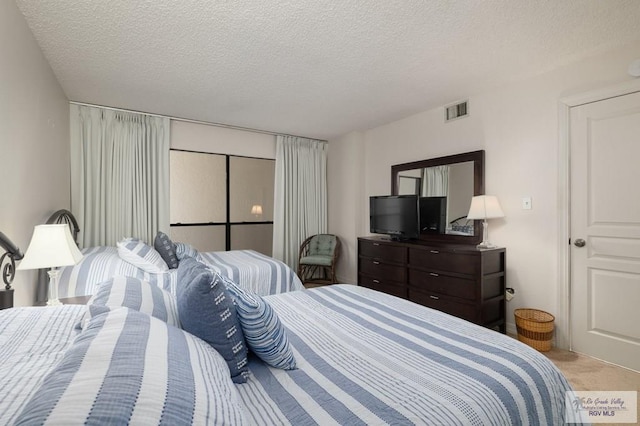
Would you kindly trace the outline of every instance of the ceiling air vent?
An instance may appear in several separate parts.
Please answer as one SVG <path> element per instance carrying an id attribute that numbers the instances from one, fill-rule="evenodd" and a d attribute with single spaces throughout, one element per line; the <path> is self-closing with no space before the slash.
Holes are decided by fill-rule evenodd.
<path id="1" fill-rule="evenodd" d="M 445 106 L 445 123 L 450 121 L 468 116 L 468 101 L 464 101 L 453 105 Z"/>

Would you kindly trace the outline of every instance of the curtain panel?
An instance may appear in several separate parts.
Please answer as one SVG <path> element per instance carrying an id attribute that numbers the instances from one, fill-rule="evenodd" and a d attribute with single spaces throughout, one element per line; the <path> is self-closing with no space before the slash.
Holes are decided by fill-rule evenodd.
<path id="1" fill-rule="evenodd" d="M 448 196 L 449 176 L 449 166 L 434 166 L 423 169 L 422 176 L 422 192 L 421 196 Z"/>
<path id="2" fill-rule="evenodd" d="M 307 237 L 315 234 L 327 232 L 327 178 L 326 174 L 327 150 L 327 142 L 297 137 L 278 135 L 276 139 L 276 153 L 274 205 L 273 256 L 289 265 L 293 270 L 297 272 L 299 248 L 301 244 Z"/>
<path id="3" fill-rule="evenodd" d="M 151 244 L 158 230 L 169 233 L 169 168 L 170 126 L 169 119 L 141 114 L 72 104 L 70 112 L 71 140 L 71 187 L 72 210 L 78 221 L 81 231 L 79 239 L 82 247 L 105 245 L 113 246 L 124 237 L 136 237 Z"/>

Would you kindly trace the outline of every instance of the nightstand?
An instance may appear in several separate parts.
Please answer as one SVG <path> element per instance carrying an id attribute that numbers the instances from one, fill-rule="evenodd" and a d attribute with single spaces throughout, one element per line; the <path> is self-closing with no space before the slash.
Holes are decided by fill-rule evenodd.
<path id="1" fill-rule="evenodd" d="M 77 297 L 73 297 L 63 298 L 59 299 L 62 304 L 77 304 L 82 305 L 86 304 L 91 297 L 92 296 L 75 296 Z M 33 305 L 35 306 L 47 306 L 46 301 L 42 301 L 41 302 L 37 302 Z"/>
<path id="2" fill-rule="evenodd" d="M 331 283 L 327 283 L 315 282 L 310 281 L 303 284 L 306 289 L 308 289 L 320 287 L 328 285 L 331 285 Z"/>
<path id="3" fill-rule="evenodd" d="M 8 289 L 10 290 L 2 289 L 4 290 L 0 290 L 0 309 L 4 309 L 11 308 L 13 307 L 13 303 L 14 289 Z"/>

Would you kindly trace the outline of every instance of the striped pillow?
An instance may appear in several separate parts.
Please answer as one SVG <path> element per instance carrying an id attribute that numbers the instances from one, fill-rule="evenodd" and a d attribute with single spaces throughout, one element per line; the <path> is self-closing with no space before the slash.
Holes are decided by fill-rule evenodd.
<path id="1" fill-rule="evenodd" d="M 176 255 L 178 260 L 180 261 L 187 257 L 191 257 L 197 259 L 199 258 L 199 251 L 189 244 L 185 243 L 177 242 L 175 243 L 176 249 Z"/>
<path id="2" fill-rule="evenodd" d="M 286 331 L 272 307 L 260 296 L 244 291 L 228 278 L 221 275 L 216 274 L 225 285 L 233 297 L 238 317 L 248 346 L 257 356 L 272 367 L 289 370 L 296 368 L 296 362 L 287 337 Z"/>
<path id="3" fill-rule="evenodd" d="M 86 311 L 80 321 L 80 327 L 83 328 L 88 320 L 95 316 L 114 308 L 127 307 L 155 317 L 171 325 L 180 327 L 179 319 L 175 297 L 170 293 L 149 282 L 134 277 L 116 276 L 100 284 L 96 293 L 88 302 Z"/>
<path id="4" fill-rule="evenodd" d="M 168 267 L 166 263 L 155 249 L 139 239 L 131 238 L 126 238 L 117 243 L 118 253 L 122 259 L 149 273 L 163 273 L 168 271 Z"/>
<path id="5" fill-rule="evenodd" d="M 17 418 L 16 425 L 52 424 L 69 425 L 98 424 L 246 424 L 237 391 L 229 378 L 229 372 L 223 358 L 206 343 L 184 331 L 145 314 L 126 308 L 120 308 L 92 318 L 65 353 L 60 362 L 49 372 Z"/>

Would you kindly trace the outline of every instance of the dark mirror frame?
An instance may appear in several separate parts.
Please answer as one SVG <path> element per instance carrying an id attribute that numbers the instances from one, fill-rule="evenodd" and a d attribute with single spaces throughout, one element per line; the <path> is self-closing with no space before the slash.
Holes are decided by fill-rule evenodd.
<path id="1" fill-rule="evenodd" d="M 392 195 L 398 195 L 398 178 L 399 172 L 408 170 L 424 168 L 472 161 L 474 165 L 474 195 L 484 195 L 484 161 L 485 155 L 484 150 L 475 151 L 447 156 L 400 164 L 391 166 L 391 181 Z M 479 244 L 482 239 L 482 221 L 474 220 L 474 236 L 467 236 L 443 234 L 421 234 L 419 239 L 423 241 L 445 243 L 470 244 Z"/>

